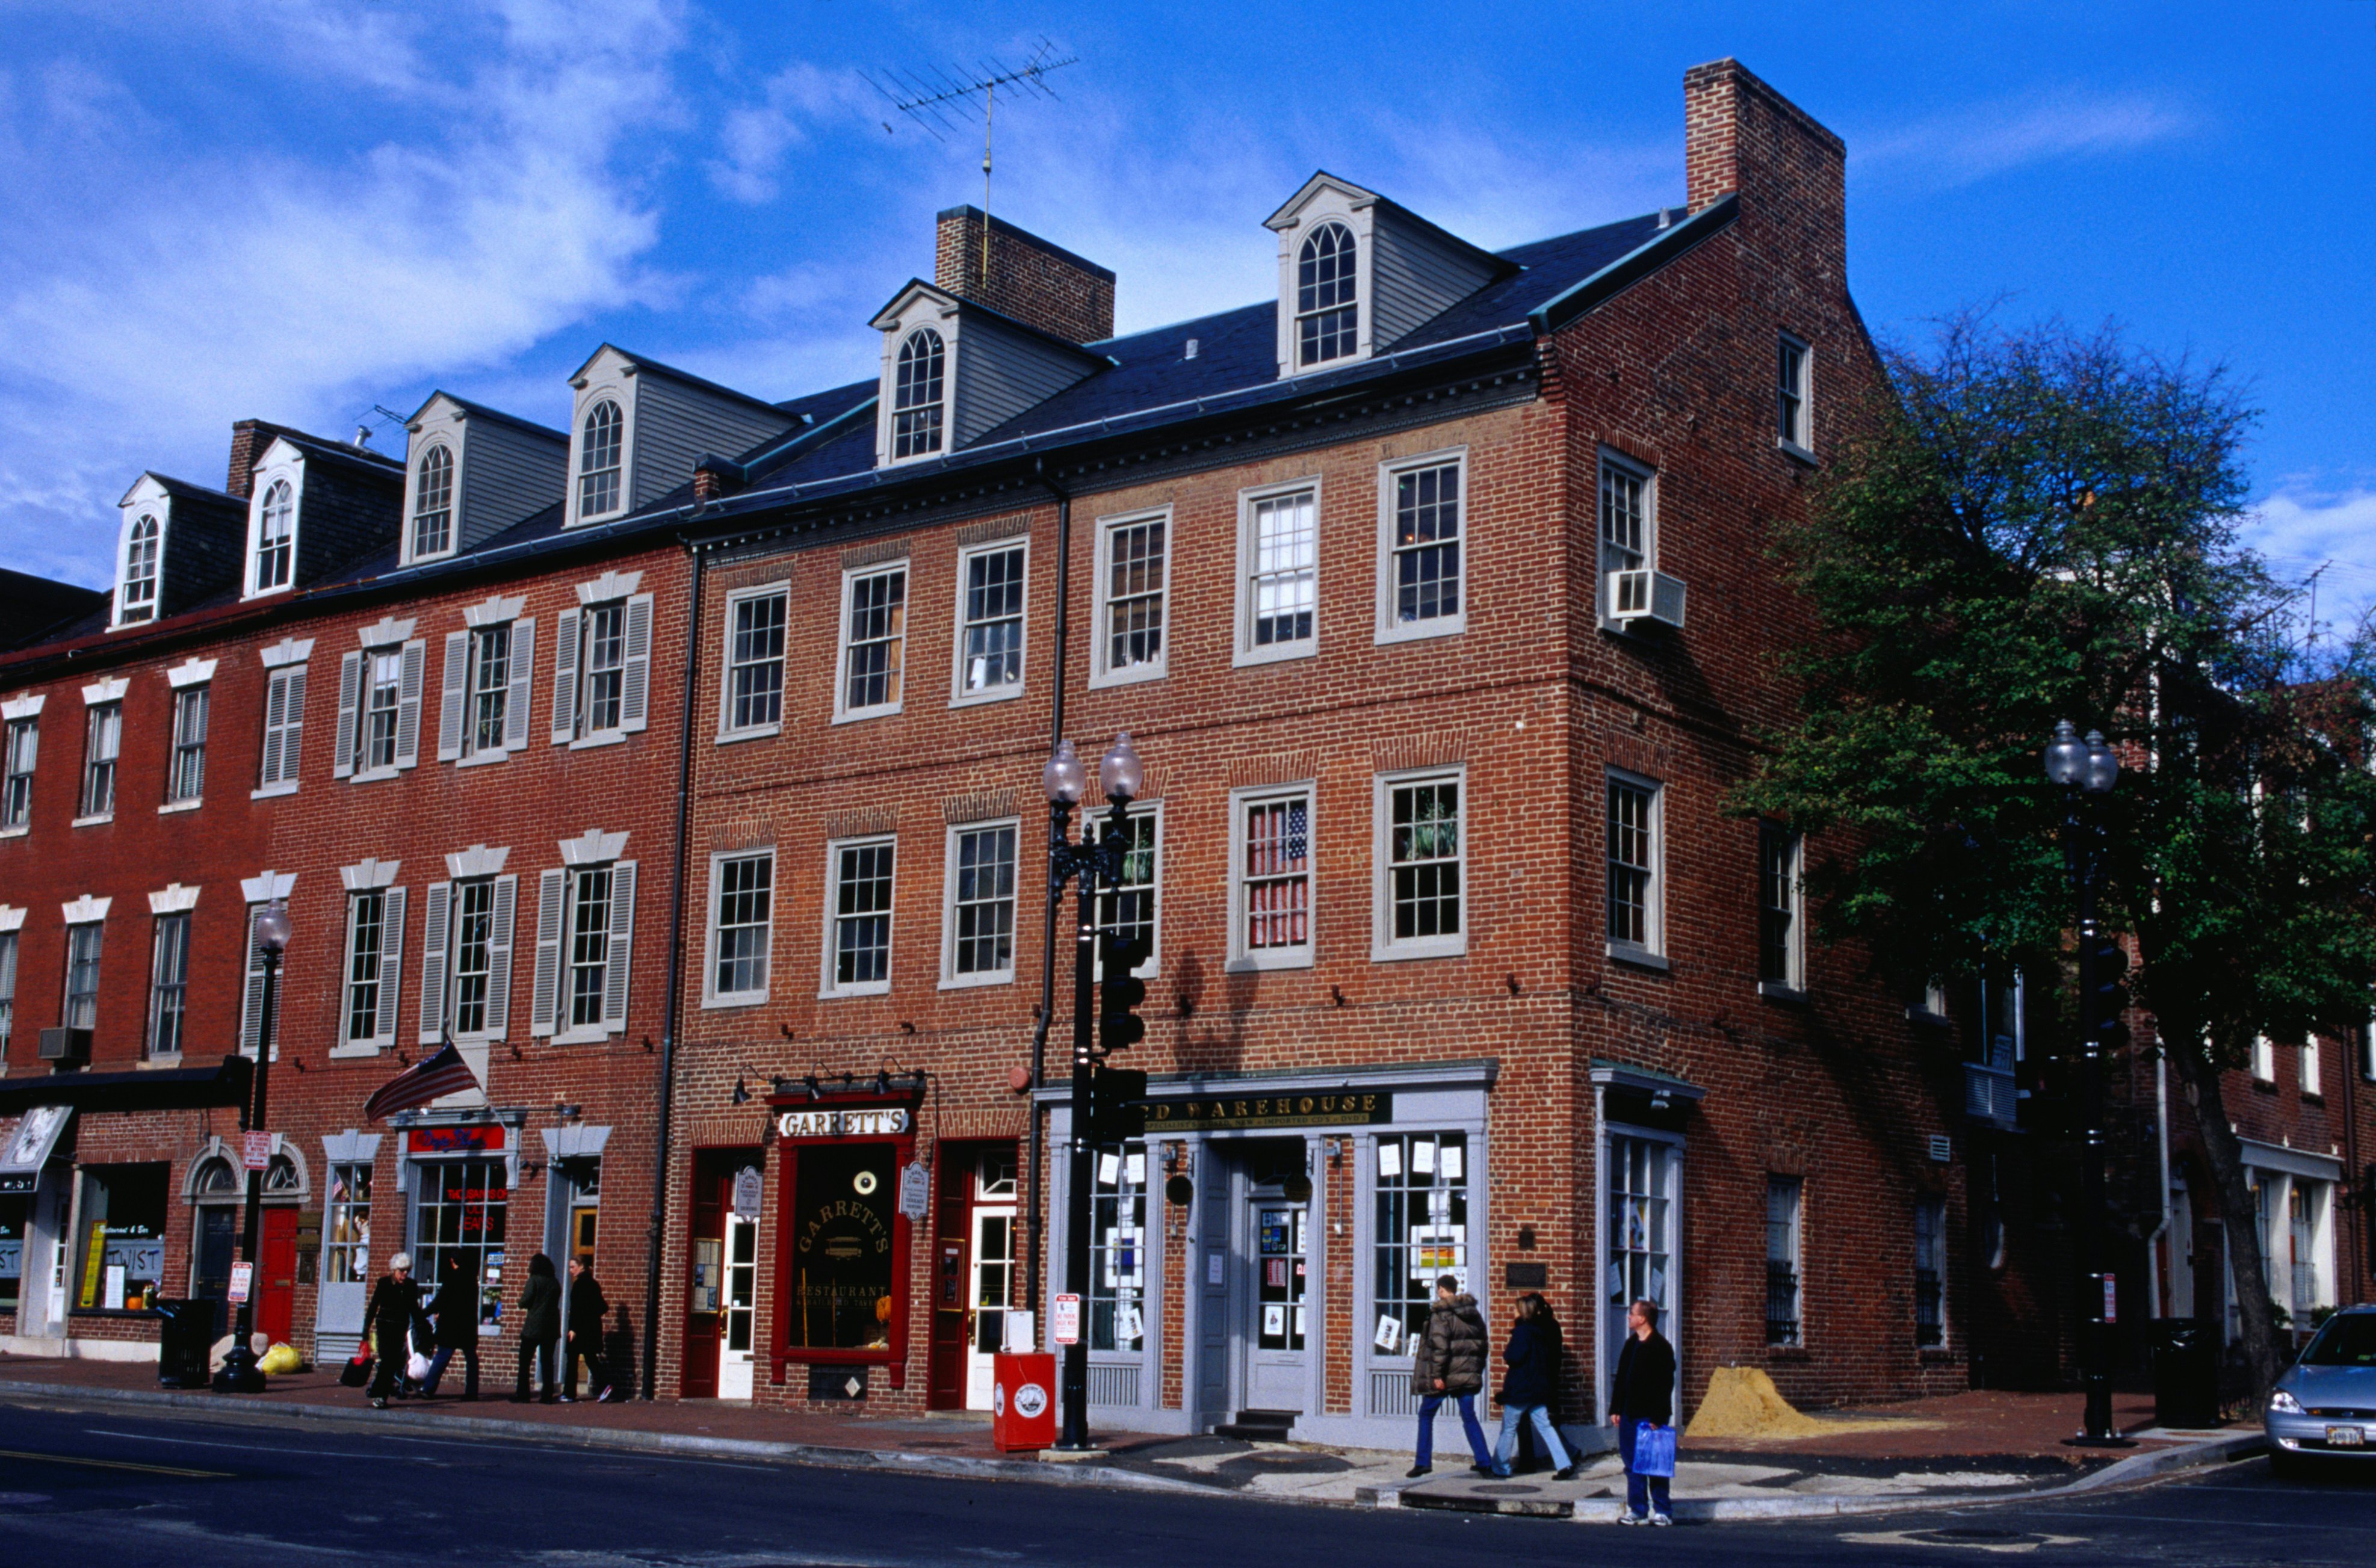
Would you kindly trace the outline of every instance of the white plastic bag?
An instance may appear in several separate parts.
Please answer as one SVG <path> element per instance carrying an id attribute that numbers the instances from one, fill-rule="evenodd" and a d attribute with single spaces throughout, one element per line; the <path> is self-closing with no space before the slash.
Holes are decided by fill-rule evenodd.
<path id="1" fill-rule="evenodd" d="M 415 1349 L 410 1355 L 407 1364 L 407 1375 L 413 1383 L 424 1383 L 430 1375 L 432 1361 L 430 1355 Z"/>

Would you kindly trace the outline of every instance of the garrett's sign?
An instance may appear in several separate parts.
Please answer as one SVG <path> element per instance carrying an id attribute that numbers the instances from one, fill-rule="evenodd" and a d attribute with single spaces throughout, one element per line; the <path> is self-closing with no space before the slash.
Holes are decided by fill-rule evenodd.
<path id="1" fill-rule="evenodd" d="M 777 1131 L 784 1138 L 862 1138 L 897 1136 L 909 1129 L 909 1114 L 905 1109 L 890 1109 L 790 1111 L 780 1114 Z"/>

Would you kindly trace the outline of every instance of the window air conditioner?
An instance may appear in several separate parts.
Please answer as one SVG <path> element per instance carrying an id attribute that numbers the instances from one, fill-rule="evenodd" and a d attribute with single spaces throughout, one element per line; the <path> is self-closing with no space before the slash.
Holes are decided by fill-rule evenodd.
<path id="1" fill-rule="evenodd" d="M 89 1059 L 93 1031 L 88 1028 L 45 1028 L 39 1031 L 38 1055 L 41 1060 L 53 1062 L 81 1062 Z"/>
<path id="2" fill-rule="evenodd" d="M 1682 580 L 1649 568 L 1620 570 L 1609 574 L 1610 620 L 1622 624 L 1647 620 L 1680 629 L 1684 625 L 1686 588 Z"/>

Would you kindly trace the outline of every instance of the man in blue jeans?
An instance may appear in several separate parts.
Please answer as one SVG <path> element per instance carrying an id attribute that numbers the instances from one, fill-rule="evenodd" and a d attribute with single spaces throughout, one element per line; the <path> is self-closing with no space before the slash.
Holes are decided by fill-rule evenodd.
<path id="1" fill-rule="evenodd" d="M 1435 1301 L 1415 1354 L 1413 1390 L 1421 1396 L 1414 1467 L 1406 1475 L 1410 1479 L 1432 1473 L 1433 1420 L 1447 1399 L 1455 1399 L 1478 1473 L 1493 1474 L 1493 1457 L 1475 1412 L 1475 1397 L 1481 1392 L 1490 1348 L 1486 1328 L 1473 1297 L 1459 1290 L 1457 1277 L 1447 1273 L 1437 1279 Z"/>
<path id="2" fill-rule="evenodd" d="M 1627 1503 L 1619 1522 L 1631 1525 L 1668 1526 L 1672 1524 L 1669 1477 L 1639 1475 L 1634 1467 L 1636 1442 L 1642 1421 L 1659 1426 L 1671 1425 L 1676 1361 L 1671 1346 L 1656 1329 L 1659 1310 L 1657 1302 L 1637 1299 L 1629 1308 L 1629 1336 L 1622 1348 L 1612 1378 L 1610 1420 L 1615 1426 L 1627 1477 Z"/>

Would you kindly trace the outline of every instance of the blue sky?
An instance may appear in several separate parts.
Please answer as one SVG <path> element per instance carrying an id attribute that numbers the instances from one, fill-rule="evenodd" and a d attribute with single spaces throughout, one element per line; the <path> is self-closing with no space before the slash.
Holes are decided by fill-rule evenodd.
<path id="1" fill-rule="evenodd" d="M 1496 248 L 1681 200 L 1681 73 L 1693 62 L 1735 54 L 1848 141 L 1851 287 L 1877 332 L 1912 336 L 1934 314 L 1996 298 L 2005 318 L 2119 319 L 2144 347 L 2231 363 L 2266 414 L 2251 459 L 2261 499 L 2255 535 L 2280 568 L 2302 574 L 2329 558 L 2323 617 L 2376 599 L 2376 224 L 2369 217 L 2376 0 L 2279 0 L 2239 27 L 2233 6 L 2171 4 L 1406 6 L 815 3 L 733 7 L 676 0 L 182 0 L 173 5 L 6 3 L 10 47 L 0 82 L 0 565 L 103 585 L 121 494 L 144 468 L 220 485 L 231 422 L 255 416 L 344 434 L 376 404 L 408 413 L 438 386 L 557 425 L 567 418 L 566 374 L 605 339 L 775 398 L 871 374 L 870 315 L 908 276 L 931 272 L 933 213 L 981 196 L 978 140 L 937 141 L 887 109 L 860 72 L 1023 56 L 1044 36 L 1083 60 L 1055 78 L 1063 101 L 1002 105 L 993 210 L 1114 268 L 1124 330 L 1261 298 L 1276 284 L 1265 214 L 1318 166 L 1373 186 L 1476 242 Z"/>

